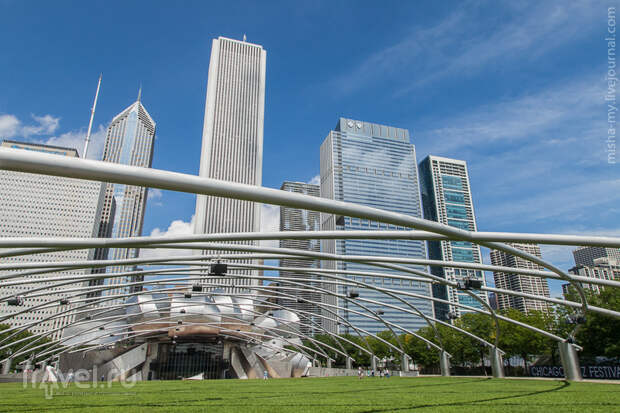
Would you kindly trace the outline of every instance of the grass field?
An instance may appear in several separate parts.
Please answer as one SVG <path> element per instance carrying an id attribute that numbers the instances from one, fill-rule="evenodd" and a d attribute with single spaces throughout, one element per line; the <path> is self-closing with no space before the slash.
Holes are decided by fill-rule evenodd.
<path id="1" fill-rule="evenodd" d="M 100 388 L 82 389 L 73 384 L 55 389 L 51 398 L 46 400 L 43 388 L 24 388 L 21 383 L 0 383 L 0 411 L 15 412 L 38 411 L 103 412 L 264 412 L 271 413 L 284 411 L 299 412 L 379 412 L 402 411 L 483 412 L 620 412 L 620 385 L 600 383 L 573 383 L 558 381 L 491 379 L 469 377 L 376 378 L 332 377 L 327 378 L 277 379 L 267 380 L 165 381 L 137 382 L 133 388 L 124 388 L 118 383 Z"/>

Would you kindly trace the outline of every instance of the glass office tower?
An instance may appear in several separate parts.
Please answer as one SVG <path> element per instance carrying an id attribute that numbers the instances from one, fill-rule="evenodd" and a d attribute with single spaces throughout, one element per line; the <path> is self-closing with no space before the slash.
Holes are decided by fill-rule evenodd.
<path id="1" fill-rule="evenodd" d="M 431 220 L 447 225 L 470 231 L 477 230 L 467 166 L 465 161 L 428 155 L 419 165 L 422 201 L 425 219 Z M 482 262 L 479 246 L 468 242 L 458 241 L 428 241 L 429 258 L 435 260 L 478 263 Z M 467 294 L 454 288 L 436 284 L 432 287 L 435 296 L 451 302 L 478 308 L 484 307 L 479 301 Z M 484 286 L 485 279 L 482 271 L 477 271 L 466 269 L 431 267 L 432 273 L 450 281 L 455 281 L 467 278 L 482 280 Z M 456 306 L 439 303 L 434 303 L 437 317 L 446 321 L 449 310 L 457 316 L 469 311 Z M 488 303 L 487 293 L 479 291 L 473 292 Z"/>
<path id="2" fill-rule="evenodd" d="M 416 162 L 415 147 L 410 143 L 409 130 L 394 127 L 340 118 L 335 130 L 331 131 L 321 146 L 321 196 L 327 198 L 374 207 L 421 218 L 421 211 Z M 322 251 L 345 255 L 367 255 L 409 257 L 422 259 L 426 257 L 425 245 L 422 241 L 400 240 L 322 240 Z M 382 310 L 384 318 L 414 331 L 426 324 L 422 318 L 387 307 L 383 303 L 403 307 L 403 303 L 382 293 L 369 289 L 359 289 L 360 297 L 377 301 L 382 304 L 371 304 L 356 300 L 374 310 Z M 321 214 L 321 226 L 323 230 L 407 230 L 407 228 L 362 219 Z M 431 296 L 430 284 L 411 281 L 362 276 L 355 279 L 377 287 L 405 291 L 425 296 Z M 373 333 L 387 330 L 386 325 L 379 321 L 369 319 L 352 312 L 337 311 L 353 325 Z M 322 267 L 356 271 L 365 271 L 405 275 L 401 272 L 356 263 L 325 261 Z M 428 316 L 434 315 L 431 302 L 423 298 L 408 297 L 407 301 Z M 326 303 L 352 310 L 365 311 L 346 299 L 326 298 Z M 332 321 L 326 322 L 325 328 L 343 333 L 353 332 L 344 324 L 339 325 L 332 315 Z M 347 287 L 340 286 L 336 288 L 325 284 L 325 288 L 347 295 Z"/>
<path id="3" fill-rule="evenodd" d="M 153 150 L 156 124 L 142 104 L 139 92 L 137 100 L 114 118 L 108 128 L 102 161 L 148 168 L 152 166 Z M 147 197 L 148 188 L 138 186 L 108 183 L 106 187 L 106 191 L 101 223 L 99 230 L 99 237 L 123 238 L 141 236 Z M 102 248 L 96 251 L 96 258 L 115 260 L 136 258 L 139 254 L 139 248 L 114 248 L 108 251 Z M 106 279 L 104 284 L 111 286 L 133 282 L 141 281 L 141 277 L 133 276 L 125 276 Z M 104 291 L 104 295 L 114 295 L 125 294 L 141 289 L 141 287 L 120 287 Z M 116 266 L 108 268 L 107 273 L 113 273 L 135 271 L 136 266 Z M 102 303 L 103 306 L 123 302 L 125 298 L 120 298 L 115 300 Z"/>

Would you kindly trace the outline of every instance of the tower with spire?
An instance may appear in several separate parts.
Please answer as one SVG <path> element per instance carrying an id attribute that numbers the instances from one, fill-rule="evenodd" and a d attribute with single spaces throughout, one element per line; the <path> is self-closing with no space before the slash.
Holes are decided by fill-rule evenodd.
<path id="1" fill-rule="evenodd" d="M 142 86 L 138 92 L 137 100 L 124 110 L 113 118 L 107 130 L 103 156 L 103 161 L 148 168 L 152 166 L 153 150 L 156 124 L 141 102 Z M 147 197 L 147 188 L 137 186 L 107 183 L 101 223 L 99 230 L 99 237 L 114 238 L 141 236 Z M 113 260 L 134 258 L 138 257 L 139 249 L 133 248 L 116 248 L 109 250 L 100 249 L 96 253 L 96 259 L 109 259 Z M 99 284 L 116 285 L 136 281 L 135 276 L 122 277 L 106 279 Z M 104 295 L 113 295 L 131 292 L 124 288 L 105 290 Z M 132 267 L 109 267 L 107 272 L 128 272 L 136 269 Z"/>

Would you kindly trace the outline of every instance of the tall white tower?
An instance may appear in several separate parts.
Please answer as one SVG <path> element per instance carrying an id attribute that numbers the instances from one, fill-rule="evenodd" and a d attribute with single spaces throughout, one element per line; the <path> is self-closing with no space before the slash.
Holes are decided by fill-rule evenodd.
<path id="1" fill-rule="evenodd" d="M 263 127 L 264 119 L 266 52 L 260 45 L 220 37 L 213 40 L 209 69 L 202 143 L 200 170 L 199 175 L 203 177 L 252 185 L 261 186 L 262 180 Z M 199 234 L 229 232 L 255 232 L 260 230 L 260 204 L 252 202 L 197 195 L 194 233 Z M 244 284 L 256 284 L 255 280 Z M 254 275 L 258 272 L 245 272 Z M 243 284 L 239 279 L 236 284 Z"/>

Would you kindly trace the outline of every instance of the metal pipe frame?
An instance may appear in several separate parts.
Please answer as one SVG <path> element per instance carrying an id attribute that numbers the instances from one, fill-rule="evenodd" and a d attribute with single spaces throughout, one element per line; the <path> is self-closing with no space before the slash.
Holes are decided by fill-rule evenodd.
<path id="1" fill-rule="evenodd" d="M 79 342 L 69 348 L 81 346 L 85 342 L 90 341 L 110 334 L 110 332 L 125 331 L 130 327 L 166 321 L 170 322 L 179 316 L 168 315 L 170 316 L 147 320 L 136 323 L 129 323 L 118 327 L 112 330 L 108 330 L 103 334 L 94 338 L 91 337 L 83 339 L 86 341 Z M 120 320 L 126 319 L 128 315 L 124 314 L 123 315 L 113 316 L 108 319 L 104 318 L 93 321 L 105 321 L 104 323 L 98 324 L 90 330 L 82 331 L 74 335 L 56 340 L 54 345 L 58 346 L 61 343 L 77 336 L 90 332 L 90 331 Z M 316 340 L 299 332 L 293 332 L 272 327 L 266 327 L 262 326 L 258 328 L 268 331 L 280 331 L 299 336 L 304 338 L 314 343 Z M 282 339 L 291 345 L 297 347 L 299 347 L 282 336 L 273 336 L 263 335 L 256 332 L 243 332 L 235 329 L 234 331 L 240 335 L 258 335 L 266 337 Z M 206 315 L 218 316 L 233 319 L 240 321 L 239 325 L 248 326 L 249 322 L 242 320 L 235 314 L 206 313 Z M 49 345 L 49 343 L 44 343 L 34 348 L 28 349 L 23 347 L 18 350 L 18 353 L 13 353 L 12 358 L 29 352 L 37 348 Z M 128 303 L 107 308 L 102 313 L 113 311 L 121 307 L 127 307 L 139 305 L 139 303 Z M 217 322 L 202 323 L 184 322 L 184 325 L 210 325 L 217 324 Z M 254 311 L 245 309 L 257 315 L 277 320 L 278 318 Z M 204 305 L 204 303 L 194 302 L 183 303 L 187 307 Z M 324 343 L 318 342 L 322 345 L 343 355 L 346 356 L 346 353 L 342 353 L 338 350 Z M 174 327 L 179 327 L 173 324 L 166 327 L 162 327 L 153 331 L 169 330 Z M 159 309 L 133 314 L 131 316 L 142 315 L 153 312 L 159 312 Z M 235 304 L 218 303 L 213 305 L 228 307 L 234 307 Z M 150 302 L 165 301 L 169 299 L 165 298 L 144 301 L 144 303 Z M 201 295 L 223 295 L 230 296 L 230 294 L 209 293 Z M 37 335 L 41 338 L 49 335 L 50 331 Z M 73 325 L 83 324 L 87 321 L 81 320 Z M 169 292 L 179 288 L 171 288 L 163 291 Z M 322 355 L 328 358 L 327 354 L 319 350 Z M 233 331 L 233 330 L 222 327 L 217 327 L 221 329 Z M 141 294 L 151 294 L 148 292 L 141 292 Z M 25 338 L 27 339 L 32 338 L 32 336 Z M 185 292 L 183 290 L 178 293 Z M 225 323 L 228 325 L 233 323 Z M 300 346 L 307 349 L 305 346 Z M 64 310 L 68 312 L 71 310 Z"/>
<path id="2" fill-rule="evenodd" d="M 570 275 L 544 260 L 505 244 L 498 242 L 475 240 L 471 232 L 435 222 L 399 213 L 301 194 L 232 182 L 223 181 L 149 168 L 143 168 L 113 163 L 83 159 L 63 159 L 54 155 L 0 147 L 0 169 L 74 178 L 155 188 L 204 195 L 209 195 L 304 209 L 377 221 L 431 232 L 502 251 L 527 260 L 549 269 L 574 286 L 580 297 L 583 313 L 587 312 L 587 300 L 581 284 L 573 280 Z"/>
<path id="3" fill-rule="evenodd" d="M 121 297 L 126 297 L 136 295 L 144 294 L 148 294 L 156 292 L 171 291 L 168 289 L 164 290 L 160 290 L 135 293 L 118 296 L 119 295 L 106 297 L 106 299 L 102 301 L 115 299 Z M 106 308 L 102 313 L 113 311 L 120 307 L 133 306 L 138 304 L 132 303 L 127 304 L 123 304 L 110 307 Z M 68 309 L 49 317 L 54 318 L 61 317 L 74 311 L 76 309 Z M 217 293 L 213 292 L 211 293 L 201 294 L 204 295 L 214 295 L 233 296 L 237 296 L 240 294 L 222 293 Z M 58 329 L 52 331 L 35 335 L 40 338 L 44 337 L 58 330 Z M 318 327 L 324 331 L 328 334 L 332 336 L 337 337 L 340 339 L 344 339 L 325 330 L 320 326 Z M 368 351 L 356 345 L 356 344 L 345 339 L 349 343 L 354 345 L 361 350 L 368 352 Z M 22 327 L 16 331 L 13 335 L 22 331 L 25 331 L 27 328 Z M 150 282 L 146 281 L 148 282 L 144 282 L 127 284 L 125 285 L 145 284 Z M 126 317 L 125 315 L 116 317 L 113 321 L 115 321 L 118 319 L 122 319 Z M 313 342 L 317 341 L 307 336 L 303 335 L 307 339 Z M 277 306 L 286 309 L 286 308 L 273 303 L 268 304 L 272 306 Z M 31 336 L 17 342 L 29 340 L 33 338 Z M 327 346 L 339 353 L 346 357 L 346 353 L 341 353 L 337 350 Z M 174 281 L 178 281 L 178 279 L 169 279 L 164 282 Z M 210 284 L 210 286 L 215 287 L 219 287 L 219 284 Z M 116 288 L 119 286 L 107 286 L 108 289 Z M 56 340 L 61 341 L 67 340 L 67 338 Z M 215 304 L 217 305 L 230 306 L 225 304 Z M 12 336 L 10 336 L 1 342 L 6 341 Z M 9 345 L 14 345 L 15 343 L 14 341 Z M 290 298 L 295 298 L 295 296 L 290 296 Z M 147 302 L 155 301 L 157 300 L 150 300 Z M 362 315 L 368 317 L 367 315 L 360 313 Z M 348 321 L 343 319 L 348 325 Z M 74 325 L 81 323 L 79 321 L 78 323 L 74 323 Z M 377 339 L 381 340 L 379 337 L 375 336 Z M 149 320 L 148 322 L 153 322 L 153 320 Z M 90 307 L 90 303 L 86 305 Z M 356 328 L 352 324 L 351 327 Z M 12 357 L 16 357 L 15 353 Z M 166 298 L 161 300 L 168 300 Z M 368 334 L 369 332 L 363 331 Z M 360 335 L 361 338 L 365 337 Z M 79 333 L 83 335 L 83 332 Z M 42 346 L 49 344 L 47 343 Z M 199 305 L 198 303 L 194 305 Z M 100 326 L 98 324 L 97 328 Z M 0 347 L 1 349 L 5 347 Z M 369 334 L 373 336 L 375 335 Z M 8 330 L 14 330 L 13 329 Z M 18 354 L 24 354 L 20 353 Z"/>
<path id="4" fill-rule="evenodd" d="M 281 267 L 261 266 L 258 267 L 254 266 L 249 266 L 245 264 L 231 264 L 232 267 L 250 268 L 271 269 L 278 269 L 281 271 L 296 271 L 298 268 L 285 268 Z M 434 325 L 430 321 L 425 315 L 412 305 L 406 301 L 399 297 L 393 293 L 382 291 L 385 293 L 396 298 L 407 305 L 411 307 L 420 315 L 426 320 L 428 324 L 434 328 Z M 354 285 L 361 286 L 366 288 L 378 290 L 371 284 L 361 282 L 354 280 L 349 280 L 339 277 L 333 277 L 343 281 L 348 281 L 350 285 Z M 99 289 L 99 290 L 116 288 L 124 286 L 145 284 L 149 282 L 138 282 L 140 283 L 135 283 L 120 285 L 104 288 Z M 372 274 L 378 276 L 386 276 L 385 274 L 379 273 L 372 273 L 354 272 L 357 274 L 369 275 Z M 47 303 L 43 303 L 39 305 L 31 308 L 29 310 L 35 308 L 39 309 L 49 304 Z M 284 280 L 284 277 L 278 277 L 277 280 Z M 426 340 L 414 333 L 412 333 L 417 337 Z M 424 281 L 429 282 L 426 280 L 420 279 L 417 281 Z M 340 296 L 340 298 L 348 299 L 348 298 Z M 23 310 L 21 313 L 25 312 L 28 310 Z M 339 273 L 347 273 L 345 271 Z M 90 287 L 82 287 L 88 289 Z M 55 304 L 51 303 L 52 307 Z M 438 338 L 441 341 L 440 335 Z M 411 278 L 404 278 L 409 280 Z M 20 314 L 17 313 L 13 315 Z M 477 336 L 476 338 L 480 340 Z M 324 291 L 328 293 L 328 291 Z M 433 344 L 432 342 L 429 343 Z"/>
<path id="5" fill-rule="evenodd" d="M 382 274 L 379 276 L 390 277 L 388 278 L 393 278 L 393 276 L 385 275 L 386 274 Z M 270 267 L 263 267 L 261 268 L 267 268 L 274 269 L 276 268 Z M 287 270 L 297 270 L 294 268 L 290 268 Z M 119 262 L 114 262 L 114 264 L 122 264 Z M 111 274 L 107 274 L 108 278 L 110 275 Z M 98 278 L 103 278 L 99 276 L 98 276 Z M 322 257 L 320 258 L 324 258 L 326 257 Z M 379 275 L 378 273 L 377 275 Z"/>
<path id="6" fill-rule="evenodd" d="M 296 270 L 293 268 L 289 269 L 292 270 Z M 268 268 L 270 267 L 265 267 Z M 109 277 L 109 274 L 108 275 Z M 43 303 L 43 305 L 44 305 L 44 304 Z"/>
<path id="7" fill-rule="evenodd" d="M 430 342 L 422 337 L 418 336 L 417 334 L 405 329 L 402 330 L 406 331 L 423 340 L 426 341 L 435 347 L 437 347 L 436 345 L 434 343 Z M 62 312 L 56 315 L 55 316 L 55 317 L 59 317 L 65 315 L 65 313 L 69 313 L 73 310 L 71 309 Z M 149 283 L 147 282 L 141 282 L 139 283 L 133 283 L 130 285 Z M 165 282 L 171 281 L 172 280 L 176 281 L 176 279 L 168 279 L 170 280 L 165 280 Z M 114 307 L 111 309 L 109 309 L 104 312 L 111 311 L 116 308 Z M 400 353 L 405 354 L 401 346 Z M 376 317 L 381 319 L 381 317 L 377 314 L 375 314 Z M 444 349 L 438 347 L 439 351 L 443 351 Z M 402 329 L 403 328 L 399 326 L 395 324 L 394 324 L 398 328 Z M 284 280 L 284 278 L 279 277 L 278 280 Z M 118 286 L 106 287 L 109 288 L 114 288 L 119 286 L 117 285 Z M 365 314 L 356 312 L 357 313 L 361 315 L 366 316 Z M 26 328 L 23 328 L 16 332 L 22 331 Z M 127 306 L 136 305 L 134 304 L 128 304 Z M 397 336 L 393 330 L 392 331 L 394 334 L 396 338 Z M 383 341 L 383 340 L 376 336 L 374 336 L 382 341 Z M 386 344 L 390 345 L 390 343 L 384 341 Z M 110 298 L 111 299 L 117 298 L 115 297 L 117 296 Z M 229 295 L 227 294 L 219 294 L 222 295 Z M 293 296 L 291 296 L 291 298 L 296 298 Z M 217 287 L 217 284 L 213 285 Z M 343 298 L 348 299 L 345 297 L 340 297 Z M 63 341 L 67 339 L 64 339 L 60 341 Z M 300 283 L 299 283 L 297 284 L 304 285 Z M 365 284 L 363 283 L 357 283 L 360 284 Z M 387 325 L 389 329 L 389 327 L 391 326 Z M 317 304 L 321 304 L 319 303 L 314 303 Z M 212 295 L 216 295 L 218 294 L 214 294 Z M 407 303 L 403 300 L 403 302 Z M 128 285 L 130 284 L 125 284 Z M 305 300 L 308 301 L 310 300 Z M 342 320 L 345 321 L 347 320 Z M 394 323 L 389 323 L 392 324 Z M 28 337 L 31 338 L 33 337 Z"/>
<path id="8" fill-rule="evenodd" d="M 208 247 L 213 249 L 261 252 L 268 252 L 300 258 L 356 262 L 404 271 L 430 278 L 442 284 L 456 288 L 456 283 L 450 282 L 441 278 L 428 273 L 401 266 L 396 267 L 386 263 L 391 262 L 401 262 L 420 261 L 388 257 L 362 256 L 351 256 L 312 252 L 281 248 L 269 247 L 262 247 L 234 244 L 223 245 L 219 244 L 210 245 L 206 244 L 193 244 L 181 246 L 185 248 L 203 249 Z M 0 265 L 0 270 L 32 269 L 51 268 L 44 271 L 36 271 L 37 275 L 46 272 L 54 272 L 78 268 L 97 268 L 109 266 L 127 266 L 141 264 L 160 264 L 166 262 L 166 258 L 148 259 L 136 259 L 110 260 L 71 262 L 36 263 L 20 264 L 8 264 Z M 556 299 L 489 287 L 485 287 L 480 290 L 496 292 L 503 294 L 523 297 L 576 307 L 575 303 L 560 299 Z M 483 270 L 491 270 L 503 272 L 509 272 L 511 268 L 478 265 L 465 267 Z M 620 313 L 611 310 L 595 307 L 590 310 L 620 318 Z M 31 272 L 0 275 L 0 280 L 20 277 L 34 274 Z M 205 259 L 200 256 L 169 257 L 190 261 L 195 260 L 200 261 Z M 585 277 L 579 277 L 585 280 L 593 280 L 592 285 L 604 280 L 598 280 Z M 99 274 L 99 278 L 110 278 L 104 274 Z M 0 301 L 10 298 L 12 296 L 0 297 Z M 213 259 L 217 256 L 209 256 L 209 259 Z M 419 279 L 410 279 L 414 281 L 423 281 Z M 520 273 L 516 270 L 511 273 Z M 31 280 L 32 284 L 37 281 Z M 443 262 L 448 264 L 453 262 Z M 173 246 L 165 246 L 169 248 Z"/>
<path id="9" fill-rule="evenodd" d="M 0 239 L 0 247 L 10 248 L 0 253 L 0 257 L 7 257 L 83 248 L 132 246 L 144 248 L 166 248 L 258 252 L 269 253 L 268 258 L 283 256 L 310 259 L 349 261 L 385 268 L 427 278 L 381 274 L 387 278 L 397 278 L 420 282 L 439 283 L 455 287 L 452 283 L 426 272 L 396 264 L 424 265 L 504 272 L 564 280 L 574 286 L 580 297 L 580 303 L 487 287 L 480 290 L 517 296 L 580 308 L 582 314 L 593 311 L 619 318 L 620 313 L 608 309 L 589 306 L 581 282 L 619 288 L 620 282 L 575 276 L 567 273 L 542 259 L 503 243 L 516 242 L 562 245 L 580 245 L 620 247 L 620 238 L 565 235 L 500 233 L 496 232 L 471 232 L 415 217 L 365 206 L 272 189 L 222 181 L 148 168 L 143 168 L 83 159 L 66 159 L 48 154 L 0 148 L 0 169 L 132 185 L 258 202 L 354 217 L 387 223 L 412 229 L 408 231 L 338 231 L 214 234 L 177 237 L 140 237 L 119 239 L 15 238 Z M 250 246 L 210 244 L 215 241 L 274 239 L 310 239 L 402 239 L 446 241 L 451 240 L 467 241 L 488 248 L 499 250 L 527 260 L 550 271 L 525 270 L 471 263 L 461 263 L 433 260 L 418 260 L 389 257 L 354 257 Z M 7 264 L 0 265 L 0 271 L 25 270 L 21 272 L 0 276 L 0 280 L 22 278 L 19 282 L 0 283 L 0 287 L 40 282 L 40 278 L 23 281 L 23 277 L 80 268 L 93 268 L 119 265 L 114 262 L 83 261 L 79 263 Z M 421 298 L 491 315 L 499 329 L 498 320 L 508 321 L 537 332 L 562 343 L 568 341 L 550 333 L 497 314 L 476 294 L 465 292 L 481 302 L 489 311 L 404 291 L 375 288 L 407 305 L 436 329 L 435 324 L 400 296 Z M 214 258 L 207 256 L 167 257 L 161 259 L 148 259 L 120 260 L 126 265 L 145 264 L 150 265 L 177 265 L 181 259 L 195 265 L 207 265 L 202 261 Z M 68 282 L 67 278 L 52 287 L 90 280 L 109 278 L 112 274 L 102 274 L 74 277 Z M 388 322 L 365 306 L 354 301 L 355 305 L 372 314 L 366 316 L 383 322 L 396 336 L 390 324 L 402 330 L 402 327 Z M 339 285 L 351 285 L 352 280 L 335 276 L 322 270 L 314 269 L 321 278 L 340 278 Z M 329 291 L 315 288 L 323 297 L 327 294 L 343 299 L 349 299 Z M 135 271 L 115 274 L 139 274 L 144 275 L 161 273 L 157 271 Z M 246 259 L 260 254 L 226 254 L 230 258 L 241 255 Z M 30 312 L 35 308 L 45 308 L 48 303 L 25 309 Z M 45 287 L 37 287 L 28 292 L 43 291 Z M 86 295 L 94 291 L 90 287 L 84 287 Z M 498 329 L 494 345 L 497 351 Z M 577 333 L 578 324 L 569 337 Z M 448 324 L 432 318 L 435 323 Z M 174 269 L 180 275 L 187 272 Z M 0 302 L 6 300 L 10 297 L 0 297 Z M 262 279 L 271 279 L 276 277 L 258 277 Z M 149 280 L 145 285 L 156 284 Z M 77 310 L 71 307 L 66 313 Z"/>

